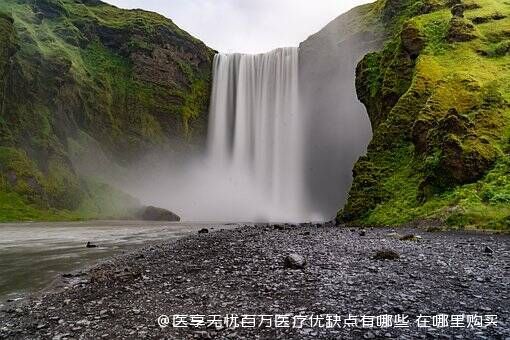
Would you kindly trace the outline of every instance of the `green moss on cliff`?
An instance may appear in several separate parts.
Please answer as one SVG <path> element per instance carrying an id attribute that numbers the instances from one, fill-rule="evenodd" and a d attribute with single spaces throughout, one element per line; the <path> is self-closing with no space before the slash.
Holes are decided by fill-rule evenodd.
<path id="1" fill-rule="evenodd" d="M 358 66 L 357 75 L 358 95 L 368 109 L 374 131 L 374 137 L 367 156 L 360 160 L 354 172 L 354 181 L 349 201 L 338 217 L 343 220 L 378 225 L 383 224 L 398 225 L 418 219 L 439 219 L 453 227 L 475 227 L 508 228 L 510 224 L 509 188 L 505 180 L 510 174 L 509 159 L 510 103 L 510 56 L 506 48 L 510 38 L 510 5 L 494 0 L 477 0 L 475 5 L 467 3 L 452 10 L 447 2 L 438 1 L 432 6 L 399 14 L 400 30 L 393 25 L 387 29 L 393 33 L 382 51 L 367 56 Z"/>
<path id="2" fill-rule="evenodd" d="M 77 140 L 82 132 L 94 139 L 104 152 L 114 163 L 125 164 L 135 161 L 149 151 L 182 148 L 204 141 L 208 92 L 213 52 L 202 43 L 177 27 L 169 20 L 157 14 L 138 10 L 122 10 L 98 1 L 56 0 L 5 0 L 0 3 L 0 147 L 24 160 L 26 167 L 9 159 L 0 160 L 1 177 L 5 178 L 17 176 L 16 181 L 3 186 L 3 192 L 10 197 L 15 194 L 24 199 L 26 203 L 44 209 L 78 211 L 99 190 L 91 190 L 70 162 L 68 140 Z"/>

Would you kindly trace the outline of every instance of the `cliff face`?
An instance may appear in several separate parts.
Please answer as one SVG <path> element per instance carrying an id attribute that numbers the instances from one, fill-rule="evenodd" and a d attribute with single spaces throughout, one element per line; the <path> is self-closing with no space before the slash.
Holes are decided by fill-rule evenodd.
<path id="1" fill-rule="evenodd" d="M 135 161 L 149 151 L 188 148 L 201 143 L 205 135 L 212 58 L 213 52 L 202 43 L 181 30 L 168 19 L 156 14 L 138 10 L 122 10 L 95 0 L 3 0 L 0 4 L 0 198 L 3 210 L 0 219 L 16 219 L 16 215 L 37 217 L 39 209 L 82 211 L 95 215 L 103 209 L 97 203 L 97 195 L 124 196 L 104 186 L 91 184 L 79 176 L 70 159 L 80 159 L 81 153 L 94 147 L 114 163 L 125 165 Z"/>
<path id="2" fill-rule="evenodd" d="M 386 224 L 397 225 L 419 219 L 435 219 L 453 226 L 476 226 L 507 229 L 510 225 L 510 103 L 510 4 L 496 0 L 400 1 L 398 2 L 405 10 L 395 11 L 397 19 L 390 26 L 381 18 L 391 35 L 382 51 L 368 54 L 357 67 L 356 86 L 359 98 L 367 108 L 374 132 L 367 156 L 360 159 L 354 169 L 354 181 L 347 205 L 339 214 L 339 220 L 370 224 Z M 392 7 L 391 1 L 385 2 Z"/>
<path id="3" fill-rule="evenodd" d="M 354 164 L 360 156 L 365 153 L 371 137 L 370 125 L 365 108 L 356 98 L 355 77 L 355 67 L 364 55 L 381 47 L 383 38 L 378 20 L 380 12 L 378 6 L 371 4 L 358 7 L 340 16 L 300 45 L 299 59 L 300 69 L 300 100 L 301 114 L 305 116 L 306 135 L 302 137 L 306 140 L 304 154 L 307 167 L 306 182 L 309 199 L 308 205 L 323 218 L 328 219 L 334 216 L 339 206 L 344 204 L 352 179 L 351 172 Z"/>

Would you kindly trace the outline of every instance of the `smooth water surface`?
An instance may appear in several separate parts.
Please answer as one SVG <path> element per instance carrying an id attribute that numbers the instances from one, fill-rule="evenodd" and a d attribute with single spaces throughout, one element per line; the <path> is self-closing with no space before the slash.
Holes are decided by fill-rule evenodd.
<path id="1" fill-rule="evenodd" d="M 96 263 L 101 259 L 153 242 L 162 241 L 184 236 L 204 227 L 204 225 L 175 223 L 120 221 L 94 221 L 88 222 L 54 223 L 34 223 L 0 224 L 0 303 L 10 299 L 16 299 L 27 293 L 34 292 L 48 286 L 59 274 L 69 272 Z M 85 248 L 88 241 L 100 247 L 97 248 Z"/>

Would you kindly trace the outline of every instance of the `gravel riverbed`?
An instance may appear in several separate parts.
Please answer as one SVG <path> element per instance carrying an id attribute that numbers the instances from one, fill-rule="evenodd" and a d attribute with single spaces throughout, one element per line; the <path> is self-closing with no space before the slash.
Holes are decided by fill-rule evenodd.
<path id="1" fill-rule="evenodd" d="M 241 227 L 235 230 L 216 230 L 145 248 L 132 253 L 115 257 L 83 272 L 64 274 L 60 283 L 47 293 L 35 295 L 23 303 L 9 303 L 0 313 L 0 338 L 65 339 L 134 338 L 203 339 L 385 339 L 510 339 L 510 236 L 462 232 L 428 232 L 424 229 L 362 229 L 326 226 L 259 226 Z M 157 320 L 162 314 L 170 317 L 170 326 L 161 328 Z M 172 324 L 174 315 L 179 325 L 189 327 L 173 328 Z"/>

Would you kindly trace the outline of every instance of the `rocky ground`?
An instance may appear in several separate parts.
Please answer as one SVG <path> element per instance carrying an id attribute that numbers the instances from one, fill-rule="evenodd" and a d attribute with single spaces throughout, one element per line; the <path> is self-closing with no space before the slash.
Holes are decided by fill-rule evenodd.
<path id="1" fill-rule="evenodd" d="M 63 276 L 65 287 L 33 298 L 21 305 L 12 305 L 0 313 L 0 338 L 80 338 L 85 339 L 108 338 L 161 338 L 178 339 L 193 338 L 328 339 L 371 339 L 388 338 L 411 339 L 510 339 L 510 274 L 510 236 L 453 232 L 434 232 L 421 229 L 357 229 L 310 225 L 297 227 L 281 226 L 243 227 L 233 231 L 219 230 L 143 249 L 131 254 L 116 257 L 86 272 Z M 312 315 L 328 318 L 331 329 L 314 317 L 315 328 L 308 322 L 301 323 L 304 327 L 236 328 L 230 317 L 230 325 L 219 322 L 219 316 L 232 315 L 289 315 L 277 319 L 294 323 Z M 487 325 L 487 315 L 498 315 L 497 325 L 480 329 L 477 317 L 470 321 L 472 328 L 418 328 L 415 322 L 419 315 L 434 316 L 442 313 L 453 315 L 477 315 L 482 317 L 482 325 Z M 192 328 L 161 328 L 157 321 L 161 314 L 172 315 L 208 315 L 193 319 L 200 326 L 202 321 L 216 321 L 215 326 Z M 410 328 L 378 327 L 371 315 L 407 315 Z M 343 327 L 350 324 L 349 314 L 357 317 L 357 327 Z M 268 326 L 268 318 L 257 317 L 255 322 Z M 428 322 L 438 326 L 439 317 Z M 250 316 L 243 319 L 250 326 Z"/>

